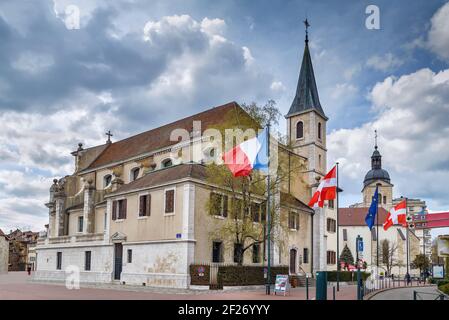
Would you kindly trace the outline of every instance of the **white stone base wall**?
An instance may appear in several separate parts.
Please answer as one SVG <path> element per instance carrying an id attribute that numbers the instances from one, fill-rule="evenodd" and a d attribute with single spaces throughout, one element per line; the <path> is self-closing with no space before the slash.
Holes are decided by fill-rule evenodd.
<path id="1" fill-rule="evenodd" d="M 67 275 L 73 274 L 73 270 L 79 270 L 80 278 L 80 283 L 103 283 L 112 281 L 113 263 L 113 245 L 99 245 L 95 244 L 90 246 L 64 246 L 50 245 L 36 248 L 37 256 L 37 268 L 33 275 L 33 280 L 44 281 L 65 281 Z M 91 251 L 91 271 L 85 271 L 85 251 Z M 62 252 L 62 263 L 61 270 L 56 270 L 57 262 L 57 252 Z"/>
<path id="2" fill-rule="evenodd" d="M 192 261 L 194 246 L 194 242 L 186 241 L 172 241 L 168 242 L 155 242 L 137 243 L 131 244 L 123 243 L 123 267 L 121 277 L 121 282 L 132 285 L 141 285 L 156 287 L 185 288 L 189 288 L 190 284 L 190 280 L 189 267 Z M 132 250 L 132 262 L 128 263 L 127 259 L 128 255 L 128 250 Z"/>
<path id="3" fill-rule="evenodd" d="M 131 243 L 123 242 L 122 270 L 120 282 L 129 285 L 176 288 L 189 288 L 190 284 L 189 266 L 192 263 L 195 241 L 178 240 L 180 241 L 166 241 Z M 114 244 L 91 243 L 92 245 L 83 244 L 82 246 L 72 244 L 52 245 L 41 246 L 36 249 L 37 255 L 37 268 L 33 275 L 33 279 L 37 281 L 65 281 L 67 276 L 73 273 L 73 268 L 78 268 L 80 275 L 80 283 L 112 283 L 114 272 Z M 85 251 L 91 251 L 91 271 L 85 271 Z M 61 270 L 57 270 L 57 252 L 62 252 L 62 265 Z M 132 250 L 132 261 L 128 263 L 128 250 Z"/>

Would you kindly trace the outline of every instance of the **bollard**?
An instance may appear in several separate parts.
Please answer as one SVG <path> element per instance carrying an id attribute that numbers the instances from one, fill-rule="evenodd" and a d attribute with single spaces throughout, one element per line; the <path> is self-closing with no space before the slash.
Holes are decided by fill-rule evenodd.
<path id="1" fill-rule="evenodd" d="M 414 289 L 413 294 L 413 300 L 417 300 L 417 293 Z"/>
<path id="2" fill-rule="evenodd" d="M 333 286 L 333 299 L 335 302 L 335 286 Z"/>

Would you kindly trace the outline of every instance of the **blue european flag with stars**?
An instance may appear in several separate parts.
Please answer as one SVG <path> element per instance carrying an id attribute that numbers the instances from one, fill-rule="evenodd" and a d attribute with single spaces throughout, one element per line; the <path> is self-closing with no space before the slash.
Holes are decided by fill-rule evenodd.
<path id="1" fill-rule="evenodd" d="M 372 229 L 375 223 L 376 213 L 377 215 L 378 197 L 378 188 L 376 185 L 376 188 L 369 210 L 365 219 L 365 221 L 370 230 Z"/>

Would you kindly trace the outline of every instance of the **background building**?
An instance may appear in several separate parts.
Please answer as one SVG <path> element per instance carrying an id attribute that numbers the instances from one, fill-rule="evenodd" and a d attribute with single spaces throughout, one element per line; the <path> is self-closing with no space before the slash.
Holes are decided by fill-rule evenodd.
<path id="1" fill-rule="evenodd" d="M 34 271 L 36 257 L 35 252 L 35 247 L 37 242 L 38 236 L 38 232 L 27 231 L 23 232 L 17 228 L 15 231 L 11 231 L 8 235 L 9 241 L 9 271 L 26 271 L 29 265 Z"/>
<path id="2" fill-rule="evenodd" d="M 378 149 L 376 138 L 375 149 L 371 157 L 371 168 L 364 177 L 362 192 L 362 202 L 352 205 L 348 208 L 340 208 L 339 215 L 340 243 L 349 247 L 356 260 L 356 239 L 359 234 L 363 238 L 364 248 L 362 259 L 367 262 L 369 270 L 379 262 L 380 271 L 387 272 L 402 276 L 407 273 L 407 233 L 409 237 L 409 263 L 411 263 L 418 254 L 426 252 L 430 255 L 431 251 L 429 239 L 430 235 L 429 230 L 409 230 L 401 225 L 394 225 L 386 231 L 382 228 L 389 210 L 404 199 L 398 198 L 393 199 L 393 186 L 388 171 L 382 168 L 382 157 Z M 379 197 L 378 226 L 377 221 L 371 232 L 366 224 L 365 219 L 377 185 L 379 188 Z M 410 199 L 407 204 L 410 213 L 423 211 L 426 207 L 425 201 L 417 199 Z M 419 270 L 410 269 L 410 273 L 419 275 Z M 388 249 L 382 247 L 385 239 L 388 243 Z M 379 261 L 377 261 L 377 243 L 379 243 Z M 429 246 L 424 251 L 424 244 Z M 379 241 L 376 240 L 379 235 Z"/>
<path id="3" fill-rule="evenodd" d="M 9 272 L 8 271 L 9 253 L 9 244 L 8 237 L 4 234 L 2 230 L 0 228 L 0 274 Z"/>

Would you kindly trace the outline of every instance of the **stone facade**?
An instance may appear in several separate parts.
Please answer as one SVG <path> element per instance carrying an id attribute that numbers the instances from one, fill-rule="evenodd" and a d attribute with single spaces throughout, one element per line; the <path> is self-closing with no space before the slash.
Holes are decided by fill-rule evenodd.
<path id="1" fill-rule="evenodd" d="M 237 116 L 249 117 L 237 103 L 230 103 L 120 141 L 85 149 L 81 143 L 73 153 L 76 171 L 70 176 L 54 180 L 47 205 L 50 214 L 47 234 L 39 239 L 36 249 L 37 259 L 36 279 L 62 281 L 67 277 L 66 268 L 80 270 L 80 282 L 117 282 L 136 285 L 187 288 L 190 284 L 189 268 L 191 264 L 216 262 L 235 263 L 235 246 L 232 236 L 221 235 L 216 232 L 229 222 L 230 217 L 212 215 L 207 205 L 212 193 L 227 194 L 231 191 L 208 183 L 205 164 L 211 161 L 211 141 L 205 130 L 221 124 L 227 118 L 233 119 Z M 311 111 L 301 116 L 310 126 L 306 137 L 312 141 L 312 146 L 300 143 L 292 147 L 273 141 L 272 148 L 284 166 L 288 166 L 287 174 L 273 192 L 276 222 L 272 229 L 276 237 L 272 240 L 270 253 L 272 265 L 289 265 L 291 274 L 303 274 L 326 268 L 326 261 L 314 257 L 326 251 L 327 245 L 321 248 L 326 241 L 325 224 L 326 218 L 306 205 L 310 199 L 317 176 L 323 176 L 326 170 L 326 117 Z M 242 264 L 266 266 L 268 254 L 266 246 L 245 251 Z M 180 142 L 170 139 L 174 131 L 184 129 L 186 138 Z M 264 222 L 256 219 L 250 224 L 263 235 Z M 253 203 L 260 206 L 267 198 L 254 195 Z M 248 239 L 242 245 L 251 245 L 253 240 Z M 323 209 L 326 215 L 332 214 L 333 210 Z M 195 128 L 195 122 L 202 123 L 202 128 Z M 260 207 L 260 219 L 266 214 Z M 291 166 L 291 162 L 298 165 L 294 171 Z"/>
<path id="2" fill-rule="evenodd" d="M 9 244 L 7 236 L 3 233 L 1 229 L 0 230 L 0 274 L 6 273 L 8 272 L 9 252 Z"/>

